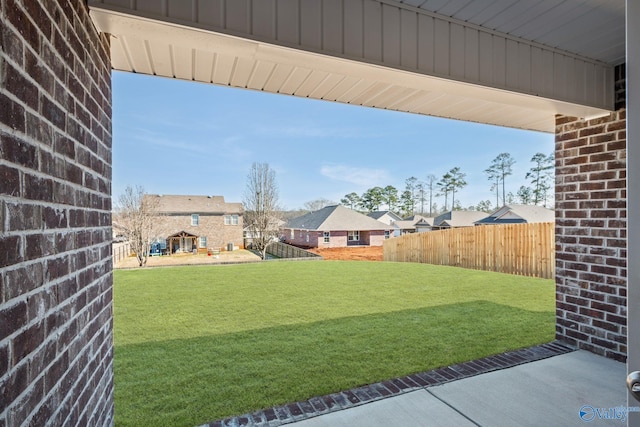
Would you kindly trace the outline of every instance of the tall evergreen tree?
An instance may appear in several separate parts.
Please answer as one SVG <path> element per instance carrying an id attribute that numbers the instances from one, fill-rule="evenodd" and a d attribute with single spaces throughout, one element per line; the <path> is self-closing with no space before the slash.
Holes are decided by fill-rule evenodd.
<path id="1" fill-rule="evenodd" d="M 455 167 L 448 172 L 451 176 L 450 185 L 449 183 L 452 194 L 452 209 L 455 208 L 456 204 L 455 196 L 456 190 L 460 190 L 467 185 L 466 179 L 465 181 L 466 174 L 462 173 L 459 167 Z"/>
<path id="2" fill-rule="evenodd" d="M 384 201 L 390 211 L 395 211 L 399 199 L 398 195 L 398 191 L 395 187 L 391 185 L 387 185 L 383 190 L 383 195 Z"/>
<path id="3" fill-rule="evenodd" d="M 440 194 L 443 195 L 445 199 L 444 204 L 444 211 L 447 211 L 448 203 L 448 196 L 451 190 L 451 181 L 452 177 L 450 173 L 448 172 L 443 175 L 443 177 L 435 184 L 438 186 Z"/>
<path id="4" fill-rule="evenodd" d="M 501 183 L 502 191 L 502 198 L 503 206 L 506 202 L 506 190 L 505 185 L 506 177 L 512 174 L 512 167 L 515 163 L 515 159 L 508 153 L 500 153 L 492 162 L 489 168 L 485 170 L 492 184 L 492 190 L 496 189 L 496 205 L 499 205 L 498 195 L 499 195 L 499 186 Z"/>
<path id="5" fill-rule="evenodd" d="M 534 165 L 526 175 L 526 178 L 531 180 L 533 197 L 533 203 L 537 205 L 541 203 L 546 206 L 548 196 L 548 192 L 551 188 L 554 168 L 554 154 L 546 155 L 542 153 L 536 153 L 531 160 L 534 164 Z"/>
<path id="6" fill-rule="evenodd" d="M 408 206 L 410 206 L 410 211 L 409 215 L 413 215 L 415 213 L 416 193 L 416 186 L 418 181 L 417 178 L 413 176 L 405 180 L 405 193 L 402 194 L 405 198 L 404 203 Z"/>
<path id="7" fill-rule="evenodd" d="M 415 205 L 411 191 L 405 189 L 400 197 L 400 204 L 401 214 L 404 218 L 410 216 L 414 214 L 414 205 Z"/>
<path id="8" fill-rule="evenodd" d="M 493 211 L 492 205 L 490 200 L 485 200 L 481 201 L 476 205 L 475 210 L 489 213 Z"/>
<path id="9" fill-rule="evenodd" d="M 344 206 L 346 206 L 354 210 L 359 209 L 361 206 L 362 201 L 360 197 L 357 193 L 353 192 L 350 193 L 344 196 L 345 197 L 340 200 L 340 203 Z"/>
<path id="10" fill-rule="evenodd" d="M 500 176 L 497 170 L 496 170 L 491 167 L 483 171 L 488 175 L 488 179 L 491 183 L 490 191 L 495 191 L 496 201 L 496 207 L 500 206 L 499 198 L 500 192 Z"/>
<path id="11" fill-rule="evenodd" d="M 522 185 L 519 189 L 516 195 L 519 199 L 520 203 L 525 204 L 530 204 L 533 200 L 533 193 L 530 187 Z"/>
<path id="12" fill-rule="evenodd" d="M 384 190 L 380 187 L 376 186 L 367 190 L 361 197 L 363 207 L 366 211 L 371 212 L 379 210 L 384 201 L 384 196 L 383 194 Z"/>

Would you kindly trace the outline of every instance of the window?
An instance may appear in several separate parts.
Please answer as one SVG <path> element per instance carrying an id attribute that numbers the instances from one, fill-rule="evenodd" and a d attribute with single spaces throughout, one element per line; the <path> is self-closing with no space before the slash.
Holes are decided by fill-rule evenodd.
<path id="1" fill-rule="evenodd" d="M 330 232 L 326 231 L 328 232 L 323 232 L 323 242 L 326 243 L 330 243 Z"/>
<path id="2" fill-rule="evenodd" d="M 224 218 L 224 224 L 227 225 L 238 225 L 239 219 L 238 215 L 225 215 Z"/>
<path id="3" fill-rule="evenodd" d="M 207 240 L 206 236 L 201 236 L 199 239 L 199 247 L 202 248 L 206 248 L 207 246 Z"/>
<path id="4" fill-rule="evenodd" d="M 199 224 L 199 215 L 197 214 L 192 214 L 191 217 L 191 225 L 194 226 L 198 226 Z"/>
<path id="5" fill-rule="evenodd" d="M 349 231 L 348 234 L 348 241 L 359 241 L 359 231 Z"/>
<path id="6" fill-rule="evenodd" d="M 384 234 L 384 238 L 387 239 L 391 238 L 390 237 L 390 232 L 389 230 L 385 230 Z"/>
<path id="7" fill-rule="evenodd" d="M 307 230 L 306 237 L 306 241 L 308 244 L 309 240 L 309 234 Z"/>
<path id="8" fill-rule="evenodd" d="M 295 240 L 295 234 L 293 229 L 291 229 L 290 232 L 290 238 L 291 240 Z"/>

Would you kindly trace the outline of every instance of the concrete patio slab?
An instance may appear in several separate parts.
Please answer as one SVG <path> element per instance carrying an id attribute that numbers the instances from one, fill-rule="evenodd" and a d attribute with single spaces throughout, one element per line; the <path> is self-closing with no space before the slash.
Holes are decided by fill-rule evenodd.
<path id="1" fill-rule="evenodd" d="M 530 426 L 551 425 L 574 426 L 595 425 L 626 425 L 626 391 L 625 387 L 626 365 L 585 351 L 576 351 L 569 353 L 430 387 L 366 404 L 289 424 L 298 427 L 348 427 L 403 426 L 463 426 L 467 425 L 494 426 Z"/>
<path id="2" fill-rule="evenodd" d="M 625 381 L 627 368 L 624 364 L 584 351 L 577 351 L 571 353 L 457 381 L 431 388 L 430 392 L 444 402 L 465 415 L 479 425 L 504 425 L 537 426 L 544 425 L 581 426 L 587 422 L 591 425 L 610 425 L 613 421 L 619 425 L 627 425 L 620 420 L 598 417 L 597 410 L 604 409 L 600 414 L 604 415 L 610 408 L 627 407 Z"/>
<path id="3" fill-rule="evenodd" d="M 290 424 L 297 427 L 315 427 L 338 426 L 360 427 L 383 426 L 408 426 L 441 425 L 465 427 L 476 425 L 452 408 L 444 404 L 426 390 L 418 390 L 412 392 L 363 405 Z"/>

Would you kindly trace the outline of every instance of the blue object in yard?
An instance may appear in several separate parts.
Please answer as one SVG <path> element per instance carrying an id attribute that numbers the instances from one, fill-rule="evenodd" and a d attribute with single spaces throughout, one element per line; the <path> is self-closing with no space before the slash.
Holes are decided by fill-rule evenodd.
<path id="1" fill-rule="evenodd" d="M 166 249 L 166 242 L 161 241 L 159 242 L 153 242 L 151 245 L 150 251 L 150 255 L 155 256 L 159 256 L 163 254 L 163 253 Z"/>

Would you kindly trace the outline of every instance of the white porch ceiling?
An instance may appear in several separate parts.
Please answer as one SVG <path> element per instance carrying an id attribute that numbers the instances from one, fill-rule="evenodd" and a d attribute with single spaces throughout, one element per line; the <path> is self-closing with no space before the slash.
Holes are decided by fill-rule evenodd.
<path id="1" fill-rule="evenodd" d="M 535 0 L 430 0 L 426 1 L 362 0 L 177 0 L 90 0 L 91 14 L 99 30 L 113 35 L 111 40 L 112 62 L 114 69 L 393 110 L 548 132 L 553 132 L 555 113 L 587 117 L 604 114 L 613 107 L 613 65 L 624 61 L 624 0 L 573 0 L 557 1 Z M 611 31 L 599 31 L 606 22 Z"/>
<path id="2" fill-rule="evenodd" d="M 625 0 L 396 0 L 400 3 L 469 23 L 500 33 L 507 34 L 610 64 L 618 65 L 625 62 Z"/>

